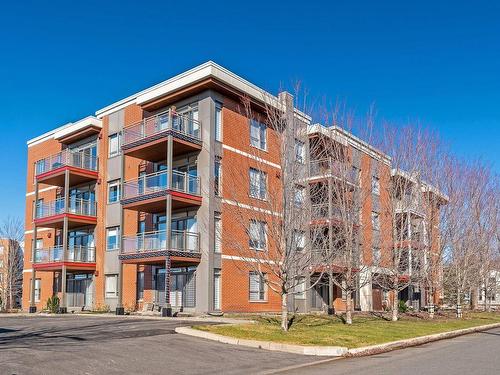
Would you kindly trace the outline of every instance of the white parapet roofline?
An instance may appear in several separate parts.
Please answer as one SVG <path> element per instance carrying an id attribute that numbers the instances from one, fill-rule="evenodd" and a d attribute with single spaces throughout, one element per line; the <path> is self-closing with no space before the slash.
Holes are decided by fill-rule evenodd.
<path id="1" fill-rule="evenodd" d="M 131 104 L 142 104 L 168 94 L 189 86 L 208 78 L 213 78 L 256 100 L 275 107 L 279 107 L 283 109 L 283 104 L 279 102 L 279 98 L 269 93 L 225 68 L 211 61 L 202 64 L 153 86 L 125 98 L 109 105 L 95 112 L 95 116 L 89 116 L 83 119 L 73 123 L 68 123 L 32 139 L 27 142 L 28 147 L 52 138 L 59 138 L 78 130 L 81 127 L 91 125 L 102 127 L 101 119 L 105 116 L 117 111 Z M 294 113 L 297 118 L 310 125 L 312 118 L 298 109 L 294 108 Z"/>
<path id="2" fill-rule="evenodd" d="M 49 139 L 58 139 L 62 138 L 67 135 L 77 131 L 83 129 L 88 126 L 94 126 L 102 129 L 102 120 L 99 119 L 93 116 L 88 116 L 84 118 L 75 122 L 71 122 L 61 126 L 48 132 L 27 141 L 27 146 L 30 147 L 45 141 Z"/>
<path id="3" fill-rule="evenodd" d="M 278 98 L 216 63 L 211 60 L 194 68 L 175 76 L 160 83 L 96 111 L 96 117 L 101 118 L 127 106 L 131 104 L 136 104 L 140 105 L 147 102 L 189 86 L 208 78 L 214 78 L 256 100 L 264 102 L 269 105 L 278 106 Z M 305 122 L 310 123 L 311 117 L 294 108 L 295 115 Z"/>

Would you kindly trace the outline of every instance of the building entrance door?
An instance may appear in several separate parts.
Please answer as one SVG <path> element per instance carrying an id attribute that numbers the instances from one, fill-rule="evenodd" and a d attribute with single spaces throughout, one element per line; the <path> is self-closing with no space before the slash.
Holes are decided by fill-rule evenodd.
<path id="1" fill-rule="evenodd" d="M 172 307 L 179 308 L 185 308 L 183 307 L 191 308 L 196 306 L 196 294 L 195 271 L 195 267 L 190 267 L 186 268 L 172 268 L 170 278 L 170 303 Z M 165 269 L 161 268 L 156 270 L 155 277 L 155 282 L 156 296 L 155 301 L 162 307 L 165 303 Z"/>
<path id="2" fill-rule="evenodd" d="M 93 291 L 92 274 L 76 274 L 72 275 L 68 275 L 66 293 L 67 307 L 77 307 L 88 310 L 92 309 L 93 299 Z"/>

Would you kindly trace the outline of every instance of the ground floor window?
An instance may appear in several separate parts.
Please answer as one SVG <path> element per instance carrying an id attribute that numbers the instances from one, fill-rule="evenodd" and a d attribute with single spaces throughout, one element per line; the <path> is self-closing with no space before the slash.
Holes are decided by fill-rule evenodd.
<path id="1" fill-rule="evenodd" d="M 40 302 L 41 290 L 41 279 L 35 279 L 35 302 Z M 30 279 L 30 287 L 29 300 L 31 303 L 31 293 L 32 279 Z"/>
<path id="2" fill-rule="evenodd" d="M 249 272 L 249 301 L 265 301 L 266 295 L 265 280 L 266 274 L 261 274 L 257 272 Z"/>
<path id="3" fill-rule="evenodd" d="M 297 278 L 295 289 L 295 299 L 302 300 L 306 298 L 306 281 L 305 277 L 301 277 Z"/>
<path id="4" fill-rule="evenodd" d="M 144 273 L 143 271 L 139 271 L 137 274 L 137 300 L 142 300 L 144 297 Z"/>
<path id="5" fill-rule="evenodd" d="M 221 270 L 219 269 L 214 269 L 214 310 L 221 310 Z"/>
<path id="6" fill-rule="evenodd" d="M 41 290 L 41 279 L 35 279 L 35 297 L 35 302 L 40 302 Z"/>
<path id="7" fill-rule="evenodd" d="M 105 291 L 106 297 L 117 297 L 118 295 L 118 275 L 116 274 L 112 274 L 110 275 L 106 275 L 105 278 Z"/>

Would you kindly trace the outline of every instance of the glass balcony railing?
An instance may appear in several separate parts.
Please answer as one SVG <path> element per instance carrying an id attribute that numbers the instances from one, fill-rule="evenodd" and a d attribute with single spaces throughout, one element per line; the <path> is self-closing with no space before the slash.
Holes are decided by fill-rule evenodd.
<path id="1" fill-rule="evenodd" d="M 69 198 L 69 203 L 67 206 L 64 198 L 60 198 L 53 201 L 47 202 L 42 202 L 35 205 L 35 213 L 34 218 L 39 219 L 54 216 L 61 214 L 68 213 L 79 215 L 88 216 L 96 216 L 96 202 L 87 200 Z"/>
<path id="2" fill-rule="evenodd" d="M 63 150 L 63 151 L 40 160 L 35 163 L 35 176 L 66 166 L 70 166 L 93 171 L 98 171 L 98 160 L 96 156 L 94 156 L 87 152 L 75 152 L 68 150 Z"/>
<path id="3" fill-rule="evenodd" d="M 67 249 L 65 255 L 63 251 L 63 246 L 55 246 L 47 248 L 40 249 L 36 249 L 34 263 L 39 264 L 60 262 L 64 261 L 68 262 L 91 263 L 95 263 L 95 247 L 83 246 L 73 246 Z"/>
<path id="4" fill-rule="evenodd" d="M 167 190 L 168 172 L 166 170 L 142 176 L 132 180 L 126 181 L 123 185 L 123 199 L 138 198 L 136 197 L 146 196 L 153 193 Z M 173 190 L 195 195 L 200 195 L 200 181 L 198 176 L 192 176 L 185 172 L 174 171 L 172 173 L 172 186 L 171 190 Z"/>
<path id="5" fill-rule="evenodd" d="M 124 236 L 123 239 L 121 253 L 125 254 L 142 253 L 156 251 L 167 250 L 167 231 L 143 232 L 133 236 Z M 175 230 L 171 230 L 171 250 L 182 251 L 193 253 L 199 253 L 199 233 Z"/>
<path id="6" fill-rule="evenodd" d="M 197 120 L 188 115 L 183 114 L 179 114 L 169 109 L 168 111 L 160 113 L 151 117 L 146 118 L 139 122 L 123 129 L 123 140 L 122 147 L 126 146 L 133 143 L 153 136 L 168 130 L 172 130 L 174 132 L 196 140 L 201 140 L 201 123 Z"/>

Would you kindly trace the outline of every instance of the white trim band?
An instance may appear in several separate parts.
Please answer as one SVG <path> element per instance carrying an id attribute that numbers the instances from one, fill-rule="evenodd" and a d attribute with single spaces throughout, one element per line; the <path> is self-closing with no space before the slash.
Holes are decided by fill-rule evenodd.
<path id="1" fill-rule="evenodd" d="M 263 159 L 257 156 L 248 153 L 237 149 L 232 147 L 225 144 L 223 144 L 223 148 L 249 158 L 255 160 L 259 162 L 273 167 L 281 170 L 281 166 L 277 164 Z"/>

